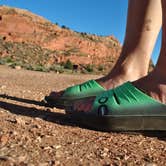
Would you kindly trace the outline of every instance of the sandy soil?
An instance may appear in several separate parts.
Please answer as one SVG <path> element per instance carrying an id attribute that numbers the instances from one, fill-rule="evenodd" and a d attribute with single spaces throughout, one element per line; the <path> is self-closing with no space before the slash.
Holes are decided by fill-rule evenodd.
<path id="1" fill-rule="evenodd" d="M 64 110 L 53 109 L 47 108 L 41 105 L 41 101 L 45 95 L 49 93 L 53 89 L 58 90 L 66 87 L 90 79 L 95 78 L 98 76 L 86 75 L 70 75 L 50 73 L 46 73 L 12 69 L 0 65 L 0 165 L 11 166 L 17 165 L 24 166 L 37 166 L 70 165 L 74 166 L 83 165 L 97 166 L 101 165 L 105 166 L 110 165 L 145 165 L 149 166 L 162 165 L 166 165 L 166 133 L 127 133 L 103 132 L 90 130 L 78 125 L 67 115 L 65 115 Z"/>

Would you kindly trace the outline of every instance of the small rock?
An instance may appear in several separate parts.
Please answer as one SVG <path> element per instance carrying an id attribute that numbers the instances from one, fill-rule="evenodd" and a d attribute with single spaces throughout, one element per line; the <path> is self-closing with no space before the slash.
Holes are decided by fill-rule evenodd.
<path id="1" fill-rule="evenodd" d="M 17 117 L 16 120 L 17 123 L 20 124 L 24 125 L 25 123 L 25 122 L 21 117 Z"/>
<path id="2" fill-rule="evenodd" d="M 104 152 L 108 152 L 109 150 L 109 149 L 104 147 L 103 151 L 104 149 Z"/>
<path id="3" fill-rule="evenodd" d="M 37 117 L 34 118 L 39 121 L 41 120 L 41 118 Z"/>
<path id="4" fill-rule="evenodd" d="M 52 146 L 56 149 L 60 149 L 61 147 L 61 145 Z"/>
<path id="5" fill-rule="evenodd" d="M 6 85 L 1 85 L 0 87 L 1 89 L 5 89 L 6 87 Z"/>
<path id="6" fill-rule="evenodd" d="M 39 116 L 34 119 L 38 120 L 41 120 L 46 118 L 46 115 L 37 115 Z"/>
<path id="7" fill-rule="evenodd" d="M 52 160 L 48 162 L 50 166 L 54 166 L 55 165 L 55 161 L 53 160 Z"/>
<path id="8" fill-rule="evenodd" d="M 8 156 L 0 156 L 0 161 L 8 161 L 9 160 Z"/>
<path id="9" fill-rule="evenodd" d="M 15 136 L 18 135 L 18 132 L 14 131 L 10 131 L 9 133 Z"/>
<path id="10" fill-rule="evenodd" d="M 41 137 L 40 136 L 35 139 L 39 142 L 41 142 Z"/>
<path id="11" fill-rule="evenodd" d="M 55 166 L 60 165 L 60 161 L 55 161 Z"/>
<path id="12" fill-rule="evenodd" d="M 107 156 L 107 153 L 101 153 L 103 154 L 100 156 L 105 157 Z"/>
<path id="13" fill-rule="evenodd" d="M 0 161 L 9 161 L 14 162 L 16 161 L 12 158 L 8 156 L 0 156 Z"/>
<path id="14" fill-rule="evenodd" d="M 48 163 L 40 163 L 39 166 L 48 166 Z"/>
<path id="15" fill-rule="evenodd" d="M 25 156 L 19 156 L 17 159 L 18 162 L 20 163 L 25 162 L 25 161 L 27 158 L 26 154 Z"/>
<path id="16" fill-rule="evenodd" d="M 13 123 L 15 123 L 16 125 L 17 121 L 17 120 L 13 118 L 14 119 L 6 119 L 6 121 Z"/>
<path id="17" fill-rule="evenodd" d="M 51 146 L 47 146 L 42 148 L 45 150 L 52 150 L 52 147 Z"/>
<path id="18" fill-rule="evenodd" d="M 154 163 L 149 163 L 145 166 L 158 166 Z"/>
<path id="19" fill-rule="evenodd" d="M 35 124 L 30 127 L 34 128 L 39 129 L 42 127 L 38 124 Z"/>
<path id="20" fill-rule="evenodd" d="M 21 68 L 21 66 L 15 66 L 15 69 L 20 70 Z"/>
<path id="21" fill-rule="evenodd" d="M 0 142 L 1 146 L 2 146 L 6 145 L 9 139 L 9 135 L 4 135 L 0 136 Z"/>

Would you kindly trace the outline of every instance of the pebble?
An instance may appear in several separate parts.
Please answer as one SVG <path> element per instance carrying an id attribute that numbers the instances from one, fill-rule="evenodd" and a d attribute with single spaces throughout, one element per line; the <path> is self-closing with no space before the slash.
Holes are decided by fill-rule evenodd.
<path id="1" fill-rule="evenodd" d="M 18 121 L 14 118 L 12 119 L 11 117 L 10 119 L 6 119 L 6 121 L 16 124 L 17 122 Z"/>
<path id="2" fill-rule="evenodd" d="M 1 85 L 0 87 L 1 89 L 5 89 L 6 87 L 6 85 Z"/>
<path id="3" fill-rule="evenodd" d="M 25 121 L 20 117 L 17 117 L 16 119 L 16 123 L 20 124 L 25 125 Z"/>
<path id="4" fill-rule="evenodd" d="M 0 138 L 0 142 L 1 146 L 2 146 L 6 145 L 9 139 L 9 135 L 2 135 Z"/>
<path id="5" fill-rule="evenodd" d="M 19 163 L 24 162 L 25 162 L 25 161 L 27 158 L 26 154 L 25 156 L 19 156 L 17 159 L 17 160 Z"/>
<path id="6" fill-rule="evenodd" d="M 56 145 L 58 146 L 52 146 L 56 149 L 59 149 L 63 146 L 60 145 Z"/>
<path id="7" fill-rule="evenodd" d="M 158 166 L 154 163 L 149 163 L 145 166 Z"/>
<path id="8" fill-rule="evenodd" d="M 21 66 L 15 66 L 15 69 L 20 70 L 21 68 Z"/>
<path id="9" fill-rule="evenodd" d="M 41 137 L 40 136 L 36 138 L 37 141 L 41 143 Z"/>
<path id="10" fill-rule="evenodd" d="M 48 166 L 48 163 L 44 162 L 46 163 L 40 163 L 39 166 Z"/>

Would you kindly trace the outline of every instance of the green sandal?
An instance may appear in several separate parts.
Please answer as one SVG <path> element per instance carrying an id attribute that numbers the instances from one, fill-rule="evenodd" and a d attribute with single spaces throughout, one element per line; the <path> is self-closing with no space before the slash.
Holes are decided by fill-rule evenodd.
<path id="1" fill-rule="evenodd" d="M 166 130 L 166 105 L 162 104 L 144 93 L 135 87 L 129 82 L 128 82 L 114 89 L 107 91 L 96 97 L 93 106 L 92 110 L 89 112 L 83 112 L 73 111 L 72 115 L 76 118 L 80 118 L 80 121 L 85 125 L 94 129 L 106 131 L 123 131 L 158 130 Z"/>
<path id="2" fill-rule="evenodd" d="M 90 80 L 81 84 L 69 87 L 65 90 L 62 96 L 57 98 L 56 99 L 51 96 L 46 96 L 44 100 L 47 106 L 52 107 L 63 108 L 72 106 L 74 102 L 80 100 L 84 98 L 95 97 L 100 94 L 106 91 L 103 87 L 94 80 Z"/>

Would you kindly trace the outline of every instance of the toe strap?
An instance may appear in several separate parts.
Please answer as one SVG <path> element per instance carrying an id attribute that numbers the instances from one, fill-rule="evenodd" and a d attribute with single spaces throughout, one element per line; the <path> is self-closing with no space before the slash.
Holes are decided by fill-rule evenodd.
<path id="1" fill-rule="evenodd" d="M 81 84 L 70 87 L 66 89 L 62 97 L 65 99 L 69 99 L 68 98 L 72 99 L 76 99 L 83 98 L 91 96 L 96 96 L 104 92 L 105 91 L 106 91 L 103 87 L 94 80 L 90 80 Z"/>

